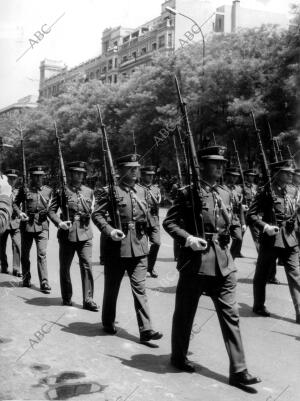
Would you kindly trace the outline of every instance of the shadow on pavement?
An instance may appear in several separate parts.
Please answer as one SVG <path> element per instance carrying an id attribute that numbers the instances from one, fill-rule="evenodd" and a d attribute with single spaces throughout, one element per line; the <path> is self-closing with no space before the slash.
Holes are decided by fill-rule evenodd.
<path id="1" fill-rule="evenodd" d="M 177 286 L 167 287 L 163 287 L 159 286 L 161 287 L 146 287 L 148 291 L 149 290 L 156 292 L 169 293 L 169 294 L 174 293 L 176 293 L 176 290 Z"/>
<path id="2" fill-rule="evenodd" d="M 247 317 L 258 318 L 262 318 L 262 316 L 256 314 L 252 311 L 252 307 L 244 303 L 239 303 L 239 313 L 240 317 Z M 295 320 L 282 316 L 276 314 L 271 311 L 271 316 L 269 317 L 265 317 L 265 319 L 276 319 L 288 322 L 295 323 Z"/>
<path id="3" fill-rule="evenodd" d="M 6 281 L 0 282 L 0 288 L 11 288 L 9 289 L 18 288 L 27 288 L 28 290 L 32 290 L 40 292 L 40 287 L 38 287 L 31 283 L 31 288 L 23 287 L 21 278 L 19 281 L 12 280 L 10 281 Z M 16 276 L 11 276 L 14 277 Z"/>
<path id="4" fill-rule="evenodd" d="M 43 297 L 38 297 L 29 299 L 21 296 L 18 296 L 18 298 L 20 298 L 24 300 L 25 302 L 26 303 L 30 305 L 43 306 L 56 306 L 58 305 L 63 306 L 61 297 L 50 297 L 46 295 Z M 78 308 L 82 309 L 82 305 L 76 304 L 72 301 L 74 306 Z"/>
<path id="5" fill-rule="evenodd" d="M 280 334 L 291 337 L 295 337 L 293 338 L 297 341 L 300 341 L 300 336 L 298 336 L 290 334 L 277 331 L 272 331 L 272 332 Z"/>
<path id="6" fill-rule="evenodd" d="M 112 355 L 106 355 L 114 358 L 119 359 L 122 364 L 129 367 L 142 370 L 149 372 L 160 374 L 173 373 L 185 373 L 173 367 L 170 363 L 170 354 L 164 355 L 142 354 L 137 354 L 132 356 L 131 355 L 131 359 L 126 359 L 118 356 Z M 228 385 L 228 377 L 213 371 L 203 366 L 193 362 L 196 369 L 195 373 L 217 381 L 222 383 Z M 257 393 L 257 390 L 252 387 L 242 386 L 240 389 L 249 393 Z"/>

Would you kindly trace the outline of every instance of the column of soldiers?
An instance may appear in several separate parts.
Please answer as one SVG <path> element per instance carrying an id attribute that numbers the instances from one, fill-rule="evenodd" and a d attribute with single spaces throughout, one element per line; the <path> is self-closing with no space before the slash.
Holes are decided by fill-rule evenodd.
<path id="1" fill-rule="evenodd" d="M 248 372 L 239 324 L 239 316 L 236 298 L 237 279 L 234 259 L 240 256 L 243 234 L 248 223 L 258 252 L 258 258 L 253 284 L 254 298 L 253 313 L 267 317 L 271 315 L 265 305 L 267 282 L 270 268 L 278 257 L 282 258 L 296 314 L 296 323 L 300 324 L 299 213 L 300 196 L 299 192 L 300 170 L 293 170 L 290 159 L 270 164 L 274 194 L 272 200 L 265 186 L 258 190 L 253 184 L 254 170 L 245 172 L 247 189 L 243 195 L 236 182 L 240 175 L 235 169 L 227 170 L 227 186 L 218 184 L 225 171 L 225 148 L 217 145 L 202 149 L 197 154 L 201 171 L 200 185 L 201 189 L 201 209 L 195 209 L 195 181 L 177 189 L 177 195 L 163 222 L 164 229 L 178 243 L 177 266 L 179 273 L 172 327 L 172 345 L 171 364 L 179 370 L 192 372 L 196 369 L 187 357 L 191 332 L 200 296 L 204 293 L 213 299 L 229 359 L 229 384 L 236 386 L 252 385 L 261 381 L 259 377 L 253 376 Z M 27 188 L 12 191 L 5 178 L 0 177 L 0 229 L 2 234 L 1 254 L 5 255 L 6 236 L 15 234 L 12 230 L 18 231 L 21 238 L 21 254 L 18 240 L 13 240 L 14 251 L 20 254 L 23 287 L 31 287 L 30 252 L 34 240 L 37 248 L 37 265 L 41 291 L 49 295 L 51 290 L 48 280 L 46 252 L 49 232 L 48 217 L 58 229 L 60 285 L 63 305 L 72 306 L 72 288 L 70 269 L 75 252 L 78 256 L 82 282 L 83 308 L 90 311 L 97 311 L 98 307 L 93 299 L 94 287 L 92 268 L 92 238 L 91 219 L 101 232 L 104 269 L 104 287 L 102 311 L 103 331 L 113 336 L 118 330 L 115 323 L 118 294 L 123 276 L 127 272 L 130 282 L 141 343 L 162 339 L 163 334 L 153 328 L 146 291 L 146 273 L 153 277 L 158 277 L 154 267 L 160 244 L 159 221 L 160 190 L 152 183 L 154 172 L 153 166 L 141 167 L 138 154 L 129 154 L 116 160 L 120 177 L 114 188 L 114 200 L 108 187 L 102 187 L 95 198 L 92 190 L 82 183 L 87 170 L 86 163 L 81 161 L 68 163 L 69 179 L 66 191 L 69 215 L 63 214 L 64 202 L 62 189 L 54 191 L 43 183 L 44 169 L 42 165 L 30 168 L 30 182 Z M 17 175 L 17 171 L 8 170 L 7 175 L 12 186 Z M 14 256 L 13 272 L 18 275 L 19 271 L 18 258 Z M 2 272 L 7 272 L 6 256 L 1 256 Z"/>

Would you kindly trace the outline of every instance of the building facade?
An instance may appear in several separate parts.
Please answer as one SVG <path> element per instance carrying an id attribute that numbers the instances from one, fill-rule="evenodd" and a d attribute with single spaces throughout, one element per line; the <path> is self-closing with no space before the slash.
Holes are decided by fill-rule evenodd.
<path id="1" fill-rule="evenodd" d="M 39 99 L 46 98 L 57 95 L 61 87 L 64 83 L 80 77 L 84 80 L 96 79 L 108 84 L 112 84 L 126 79 L 134 72 L 137 67 L 151 65 L 153 55 L 158 52 L 167 54 L 182 46 L 188 41 L 201 39 L 200 33 L 195 22 L 201 26 L 203 35 L 213 32 L 225 33 L 234 32 L 241 28 L 258 26 L 264 23 L 273 23 L 285 26 L 288 22 L 286 15 L 242 8 L 239 0 L 234 0 L 232 5 L 227 5 L 214 9 L 210 0 L 165 0 L 161 7 L 161 14 L 156 18 L 134 29 L 121 27 L 109 28 L 105 29 L 102 34 L 102 53 L 97 57 L 86 61 L 73 68 L 69 69 L 61 62 L 44 59 L 40 65 L 40 76 Z M 179 14 L 174 15 L 165 8 L 170 7 L 177 10 Z M 184 15 L 193 17 L 187 19 Z"/>

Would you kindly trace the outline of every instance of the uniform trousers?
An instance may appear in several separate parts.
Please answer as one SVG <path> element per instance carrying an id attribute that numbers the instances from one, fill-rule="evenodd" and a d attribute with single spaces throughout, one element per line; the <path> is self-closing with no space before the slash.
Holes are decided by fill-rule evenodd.
<path id="1" fill-rule="evenodd" d="M 235 298 L 236 288 L 236 278 L 235 273 L 231 273 L 225 277 L 218 276 L 214 277 L 201 275 L 182 270 L 179 279 L 176 292 L 175 311 L 173 316 L 172 335 L 172 360 L 183 362 L 186 360 L 194 318 L 197 310 L 199 299 L 203 292 L 210 296 L 214 303 L 226 348 L 230 361 L 230 373 L 236 373 L 246 369 L 245 357 L 244 352 L 239 325 L 239 317 L 237 303 Z"/>
<path id="2" fill-rule="evenodd" d="M 117 299 L 121 282 L 126 270 L 129 277 L 134 303 L 139 330 L 141 332 L 152 329 L 149 309 L 145 286 L 146 282 L 147 264 L 147 259 L 146 255 L 141 257 L 133 257 L 105 258 L 104 275 L 105 273 L 102 318 L 102 322 L 104 326 L 111 326 L 115 321 Z"/>
<path id="3" fill-rule="evenodd" d="M 78 254 L 82 284 L 83 302 L 87 302 L 93 298 L 94 288 L 94 284 L 92 272 L 92 240 L 80 241 L 72 242 L 65 239 L 59 239 L 59 251 L 60 273 L 60 280 L 62 299 L 65 301 L 70 301 L 73 293 L 70 272 L 72 262 L 75 252 Z"/>
<path id="4" fill-rule="evenodd" d="M 232 243 L 230 249 L 231 254 L 233 259 L 240 256 L 241 252 L 242 244 L 242 234 L 241 225 L 233 225 L 230 227 L 230 231 L 232 239 Z"/>
<path id="5" fill-rule="evenodd" d="M 8 236 L 10 235 L 12 243 L 12 248 L 13 262 L 12 260 L 13 271 L 19 272 L 20 268 L 21 245 L 21 237 L 20 230 L 21 229 L 18 228 L 14 229 L 9 229 L 2 234 L 0 238 L 0 252 L 1 270 L 5 272 L 8 268 L 8 261 L 6 251 Z"/>
<path id="6" fill-rule="evenodd" d="M 147 232 L 150 243 L 150 247 L 148 257 L 148 272 L 152 272 L 154 268 L 161 243 L 160 238 L 160 228 L 159 224 L 158 224 L 149 228 Z"/>
<path id="7" fill-rule="evenodd" d="M 298 247 L 285 248 L 271 247 L 261 243 L 257 261 L 256 270 L 253 281 L 254 303 L 254 308 L 261 308 L 265 305 L 266 291 L 266 284 L 270 274 L 270 269 L 273 268 L 277 258 L 282 258 L 291 296 L 295 307 L 296 315 L 300 315 L 300 279 L 299 258 Z"/>
<path id="8" fill-rule="evenodd" d="M 44 283 L 48 283 L 47 259 L 46 255 L 47 249 L 48 237 L 49 235 L 48 230 L 43 230 L 39 232 L 28 232 L 21 230 L 21 258 L 23 281 L 30 281 L 31 277 L 30 270 L 30 251 L 34 240 L 37 248 L 37 263 L 38 273 L 40 284 Z"/>

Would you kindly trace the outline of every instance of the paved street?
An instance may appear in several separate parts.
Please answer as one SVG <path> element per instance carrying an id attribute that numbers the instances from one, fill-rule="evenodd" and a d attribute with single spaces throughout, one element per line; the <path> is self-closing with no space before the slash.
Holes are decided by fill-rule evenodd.
<path id="1" fill-rule="evenodd" d="M 267 289 L 268 307 L 273 314 L 271 319 L 254 316 L 251 311 L 252 301 L 252 280 L 255 268 L 256 252 L 248 231 L 242 251 L 247 257 L 236 261 L 238 269 L 238 282 L 237 295 L 241 318 L 241 326 L 249 371 L 262 378 L 262 383 L 254 386 L 256 392 L 248 393 L 228 385 L 228 372 L 229 362 L 212 302 L 208 297 L 201 297 L 196 316 L 190 348 L 190 359 L 197 365 L 197 372 L 193 374 L 178 372 L 169 365 L 171 322 L 174 307 L 175 291 L 178 277 L 173 259 L 172 239 L 162 230 L 162 242 L 157 265 L 159 279 L 148 279 L 147 286 L 151 313 L 155 329 L 163 331 L 164 337 L 152 347 L 140 344 L 138 330 L 128 278 L 124 277 L 118 301 L 117 322 L 119 329 L 116 336 L 108 336 L 102 332 L 100 321 L 101 314 L 82 310 L 82 292 L 78 260 L 76 256 L 72 266 L 73 297 L 74 307 L 61 306 L 58 259 L 58 247 L 55 227 L 51 225 L 48 253 L 48 269 L 52 291 L 49 296 L 39 292 L 35 249 L 32 253 L 32 289 L 17 287 L 20 280 L 10 275 L 0 274 L 1 323 L 0 330 L 1 372 L 0 399 L 14 400 L 67 399 L 121 401 L 183 400 L 234 401 L 248 400 L 259 401 L 295 401 L 300 399 L 300 368 L 299 364 L 300 350 L 300 326 L 294 323 L 295 317 L 283 268 L 278 269 L 278 277 L 283 285 L 269 285 Z M 95 281 L 95 299 L 101 308 L 103 289 L 103 267 L 99 265 L 99 232 L 94 228 L 93 270 Z M 9 256 L 11 261 L 10 245 L 9 241 Z"/>

